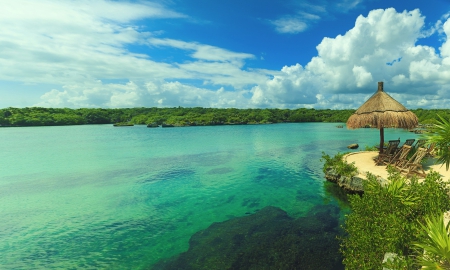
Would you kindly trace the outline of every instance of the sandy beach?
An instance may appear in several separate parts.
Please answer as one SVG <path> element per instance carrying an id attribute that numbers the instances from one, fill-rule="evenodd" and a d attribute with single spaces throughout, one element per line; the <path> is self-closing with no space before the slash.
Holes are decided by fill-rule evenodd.
<path id="1" fill-rule="evenodd" d="M 344 160 L 348 163 L 354 163 L 358 170 L 359 176 L 366 179 L 366 173 L 370 172 L 375 175 L 387 179 L 388 174 L 385 165 L 381 165 L 377 166 L 373 159 L 378 155 L 378 151 L 362 151 L 350 153 L 344 156 Z M 448 181 L 450 178 L 450 170 L 446 171 L 445 163 L 442 167 L 442 164 L 435 164 L 436 158 L 427 158 L 423 164 L 423 168 L 427 174 L 431 169 L 438 172 L 444 180 Z"/>

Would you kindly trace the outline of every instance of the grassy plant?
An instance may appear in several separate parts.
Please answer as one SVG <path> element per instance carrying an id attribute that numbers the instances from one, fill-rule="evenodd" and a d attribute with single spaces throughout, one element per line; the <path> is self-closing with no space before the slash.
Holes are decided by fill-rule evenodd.
<path id="1" fill-rule="evenodd" d="M 379 147 L 379 144 L 371 146 L 366 145 L 364 149 L 366 151 L 376 151 L 380 150 L 376 147 Z"/>
<path id="2" fill-rule="evenodd" d="M 348 163 L 343 160 L 343 158 L 344 154 L 339 153 L 332 157 L 322 152 L 322 155 L 321 162 L 324 162 L 323 171 L 325 174 L 328 167 L 329 168 L 334 168 L 339 175 L 346 176 L 352 176 L 356 174 L 357 172 L 357 167 L 353 164 L 355 163 Z"/>

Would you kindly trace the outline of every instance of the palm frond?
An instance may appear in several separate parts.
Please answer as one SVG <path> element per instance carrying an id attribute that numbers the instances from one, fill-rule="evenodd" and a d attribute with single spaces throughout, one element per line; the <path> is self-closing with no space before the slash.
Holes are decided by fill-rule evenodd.
<path id="1" fill-rule="evenodd" d="M 448 234 L 449 233 L 448 229 L 449 225 L 446 226 L 444 223 L 442 214 L 436 216 L 425 218 L 425 224 L 420 224 L 420 226 L 424 232 L 424 236 L 422 241 L 415 243 L 416 246 L 423 249 L 424 251 L 423 255 L 418 260 L 425 269 L 450 269 L 450 238 Z"/>
<path id="2" fill-rule="evenodd" d="M 446 165 L 446 170 L 449 170 L 450 164 L 450 125 L 449 121 L 442 117 L 443 116 L 438 115 L 439 121 L 438 119 L 436 124 L 432 127 L 430 134 L 426 136 L 430 142 L 435 144 L 435 150 L 437 158 L 436 163 L 441 163 Z"/>

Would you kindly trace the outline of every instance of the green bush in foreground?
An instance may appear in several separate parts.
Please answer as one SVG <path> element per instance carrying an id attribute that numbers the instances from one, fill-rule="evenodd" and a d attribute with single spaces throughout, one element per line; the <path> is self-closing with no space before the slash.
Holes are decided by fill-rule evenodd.
<path id="1" fill-rule="evenodd" d="M 419 263 L 427 269 L 450 269 L 450 245 L 449 228 L 449 224 L 445 225 L 443 221 L 443 215 L 441 214 L 426 219 L 425 224 L 421 224 L 422 231 L 423 237 L 420 242 L 415 243 L 415 245 L 421 248 L 425 251 L 423 255 L 419 256 Z"/>
<path id="2" fill-rule="evenodd" d="M 348 235 L 342 239 L 341 250 L 344 257 L 343 263 L 346 265 L 346 269 L 383 269 L 382 261 L 386 252 L 396 253 L 401 260 L 396 260 L 395 265 L 389 269 L 420 269 L 419 257 L 423 254 L 423 247 L 417 245 L 425 240 L 422 224 L 426 223 L 427 217 L 439 215 L 450 209 L 449 190 L 448 184 L 442 181 L 438 173 L 434 172 L 429 173 L 425 180 L 420 183 L 415 179 L 407 180 L 395 171 L 390 170 L 389 183 L 384 186 L 377 181 L 375 176 L 368 174 L 368 180 L 364 184 L 364 196 L 351 195 L 349 199 L 352 212 L 347 216 L 344 228 Z"/>

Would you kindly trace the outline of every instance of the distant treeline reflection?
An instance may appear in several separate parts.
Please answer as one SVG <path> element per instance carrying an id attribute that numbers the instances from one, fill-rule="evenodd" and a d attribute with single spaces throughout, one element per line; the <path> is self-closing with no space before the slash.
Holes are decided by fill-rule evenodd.
<path id="1" fill-rule="evenodd" d="M 241 124 L 258 124 L 273 123 L 296 122 L 346 122 L 348 118 L 356 110 L 307 109 L 305 108 L 293 109 L 243 109 L 229 108 L 225 109 L 196 107 L 192 108 L 177 107 L 171 108 L 128 108 L 112 109 L 90 108 L 71 109 L 67 108 L 47 108 L 37 107 L 15 108 L 10 108 L 0 109 L 0 126 L 44 126 L 67 125 L 100 124 L 128 123 L 133 124 L 171 124 L 177 126 L 204 125 Z M 450 110 L 442 109 L 435 109 L 431 110 L 421 109 L 411 110 L 419 117 L 419 121 L 424 122 L 429 122 L 436 118 L 436 114 L 449 118 L 450 114 Z"/>

